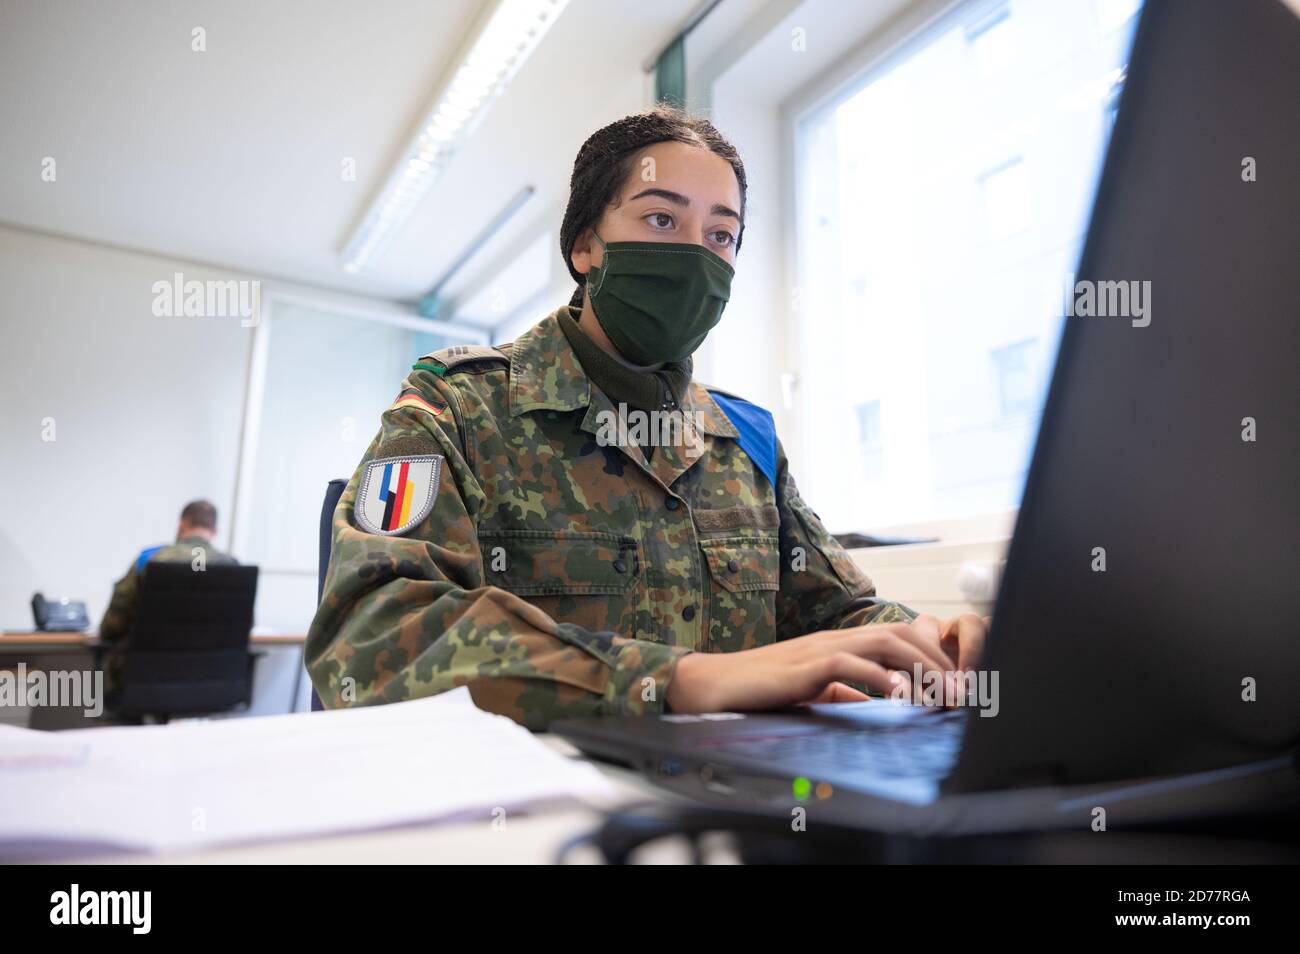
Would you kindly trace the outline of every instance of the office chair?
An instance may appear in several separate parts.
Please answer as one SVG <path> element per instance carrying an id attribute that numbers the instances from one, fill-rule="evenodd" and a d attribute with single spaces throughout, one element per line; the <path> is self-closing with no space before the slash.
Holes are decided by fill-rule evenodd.
<path id="1" fill-rule="evenodd" d="M 138 721 L 149 715 L 166 722 L 170 717 L 219 713 L 251 702 L 253 655 L 248 652 L 258 574 L 256 566 L 213 565 L 198 573 L 186 562 L 151 562 L 146 565 L 140 589 L 137 612 L 124 652 L 121 686 L 111 703 L 112 712 L 127 721 Z"/>
<path id="2" fill-rule="evenodd" d="M 333 516 L 339 500 L 347 484 L 347 479 L 335 478 L 328 483 L 322 507 L 319 526 L 318 597 L 318 605 L 322 595 L 332 547 L 332 530 Z M 311 711 L 323 711 L 324 707 L 313 685 L 311 696 Z"/>

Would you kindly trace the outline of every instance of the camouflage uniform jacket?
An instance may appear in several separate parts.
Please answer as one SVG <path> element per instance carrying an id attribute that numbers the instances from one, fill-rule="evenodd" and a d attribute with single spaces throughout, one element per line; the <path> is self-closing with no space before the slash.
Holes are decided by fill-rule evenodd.
<path id="1" fill-rule="evenodd" d="M 676 661 L 687 652 L 733 652 L 824 629 L 911 618 L 906 608 L 874 599 L 874 588 L 800 497 L 772 429 L 769 477 L 741 446 L 741 433 L 718 404 L 770 414 L 692 381 L 682 403 L 683 441 L 658 447 L 649 462 L 638 447 L 610 444 L 612 403 L 586 376 L 555 314 L 501 348 L 461 346 L 430 354 L 414 366 L 335 510 L 331 559 L 322 600 L 308 636 L 306 662 L 326 707 L 399 701 L 467 685 L 477 705 L 539 730 L 559 717 L 660 712 Z"/>

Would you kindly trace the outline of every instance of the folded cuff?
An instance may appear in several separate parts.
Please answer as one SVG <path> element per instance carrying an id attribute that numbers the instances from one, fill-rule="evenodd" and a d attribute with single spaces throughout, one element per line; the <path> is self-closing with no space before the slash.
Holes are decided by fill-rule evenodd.
<path id="1" fill-rule="evenodd" d="M 633 639 L 620 641 L 614 666 L 602 702 L 602 709 L 606 715 L 644 715 L 664 712 L 667 691 L 678 660 L 693 650 Z"/>

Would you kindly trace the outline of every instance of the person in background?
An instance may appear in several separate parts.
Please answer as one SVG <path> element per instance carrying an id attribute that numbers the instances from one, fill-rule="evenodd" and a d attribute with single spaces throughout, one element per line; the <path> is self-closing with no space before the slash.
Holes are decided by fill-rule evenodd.
<path id="1" fill-rule="evenodd" d="M 141 551 L 124 574 L 115 584 L 109 604 L 99 628 L 99 640 L 109 648 L 105 661 L 106 681 L 111 688 L 120 685 L 120 670 L 128 636 L 134 620 L 140 586 L 148 562 L 186 562 L 195 567 L 239 563 L 234 557 L 216 548 L 211 542 L 217 531 L 217 510 L 208 500 L 195 500 L 185 505 L 181 512 L 174 544 L 152 546 Z"/>
<path id="2" fill-rule="evenodd" d="M 737 150 L 709 123 L 661 106 L 598 129 L 578 151 L 560 237 L 561 251 L 577 286 L 572 299 L 508 345 L 448 347 L 416 361 L 335 510 L 331 562 L 306 651 L 309 673 L 326 708 L 394 702 L 467 686 L 477 706 L 541 731 L 558 717 L 769 708 L 804 702 L 861 701 L 864 688 L 888 694 L 915 669 L 946 674 L 978 666 L 987 623 L 970 613 L 945 622 L 876 596 L 875 588 L 799 495 L 770 413 L 740 397 L 693 380 L 692 354 L 721 316 L 738 259 L 746 207 L 746 176 Z M 863 373 L 895 358 L 864 354 Z"/>

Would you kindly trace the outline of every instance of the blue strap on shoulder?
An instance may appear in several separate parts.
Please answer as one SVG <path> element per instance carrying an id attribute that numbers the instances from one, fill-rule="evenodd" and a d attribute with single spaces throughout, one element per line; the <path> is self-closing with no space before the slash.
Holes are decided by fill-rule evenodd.
<path id="1" fill-rule="evenodd" d="M 739 433 L 738 443 L 759 469 L 768 479 L 772 487 L 776 488 L 777 454 L 777 439 L 774 420 L 770 412 L 745 400 L 710 390 L 710 394 Z"/>
<path id="2" fill-rule="evenodd" d="M 152 556 L 163 548 L 163 544 L 142 550 L 138 556 L 135 563 L 135 572 L 138 574 L 143 573 L 145 565 Z"/>

